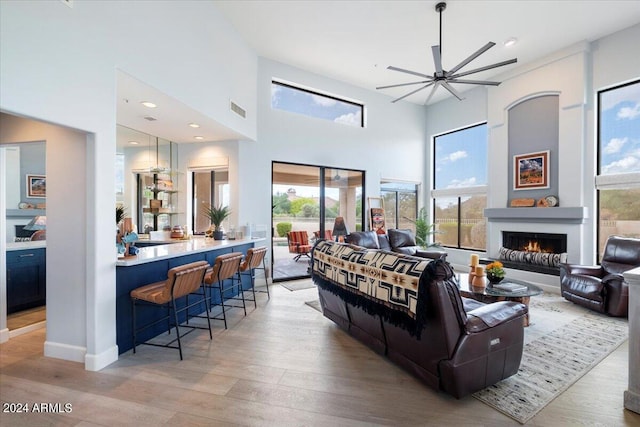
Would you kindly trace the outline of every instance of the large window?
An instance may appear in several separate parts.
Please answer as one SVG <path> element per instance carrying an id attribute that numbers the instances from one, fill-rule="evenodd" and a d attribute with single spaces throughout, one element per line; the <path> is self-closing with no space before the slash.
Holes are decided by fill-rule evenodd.
<path id="1" fill-rule="evenodd" d="M 271 104 L 272 108 L 278 109 L 291 112 L 353 126 L 364 127 L 364 106 L 356 102 L 321 93 L 305 88 L 295 86 L 291 84 L 273 80 L 271 88 Z"/>
<path id="2" fill-rule="evenodd" d="M 417 215 L 417 198 L 418 188 L 416 184 L 399 182 L 391 182 L 383 181 L 381 184 L 381 196 L 384 201 L 385 219 L 386 228 L 397 228 L 410 229 L 415 232 L 415 222 Z"/>
<path id="3" fill-rule="evenodd" d="M 465 249 L 482 250 L 486 249 L 486 225 L 483 212 L 486 207 L 487 173 L 487 124 L 479 124 L 434 137 L 433 168 L 433 189 L 431 195 L 433 199 L 433 213 L 437 234 L 435 240 L 444 246 Z"/>
<path id="4" fill-rule="evenodd" d="M 640 81 L 635 81 L 598 92 L 598 175 L 596 181 L 598 196 L 598 245 L 600 258 L 607 238 L 611 235 L 634 237 L 640 237 Z"/>

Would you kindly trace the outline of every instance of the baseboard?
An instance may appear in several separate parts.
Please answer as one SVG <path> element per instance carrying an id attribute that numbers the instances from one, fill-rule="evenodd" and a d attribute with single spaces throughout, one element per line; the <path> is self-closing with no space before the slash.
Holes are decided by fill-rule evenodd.
<path id="1" fill-rule="evenodd" d="M 75 362 L 84 363 L 86 354 L 86 347 L 75 346 L 59 343 L 49 341 L 45 341 L 44 346 L 44 356 L 66 360 Z"/>
<path id="2" fill-rule="evenodd" d="M 99 354 L 87 354 L 85 357 L 85 369 L 89 371 L 98 371 L 114 362 L 118 360 L 118 348 L 116 344 L 107 350 Z"/>
<path id="3" fill-rule="evenodd" d="M 35 330 L 46 328 L 46 320 L 39 322 L 20 328 L 12 330 L 9 333 L 9 338 L 13 338 L 18 336 L 24 334 L 31 332 Z"/>
<path id="4" fill-rule="evenodd" d="M 9 339 L 9 329 L 7 328 L 0 330 L 0 343 L 3 343 L 8 341 Z"/>

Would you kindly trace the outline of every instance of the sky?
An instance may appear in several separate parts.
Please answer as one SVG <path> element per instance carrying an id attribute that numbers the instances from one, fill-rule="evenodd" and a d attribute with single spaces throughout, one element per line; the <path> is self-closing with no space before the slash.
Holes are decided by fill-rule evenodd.
<path id="1" fill-rule="evenodd" d="M 600 152 L 600 174 L 605 175 L 635 172 L 640 172 L 640 82 L 608 91 L 601 94 L 600 103 L 601 107 Z"/>
<path id="2" fill-rule="evenodd" d="M 435 150 L 435 189 L 443 189 L 487 184 L 487 138 L 487 125 L 479 125 L 474 127 L 436 137 Z"/>
<path id="3" fill-rule="evenodd" d="M 272 107 L 290 112 L 302 114 L 312 117 L 320 118 L 340 123 L 356 126 L 361 126 L 362 114 L 362 107 L 357 105 L 316 94 L 277 84 L 272 84 L 271 103 Z"/>

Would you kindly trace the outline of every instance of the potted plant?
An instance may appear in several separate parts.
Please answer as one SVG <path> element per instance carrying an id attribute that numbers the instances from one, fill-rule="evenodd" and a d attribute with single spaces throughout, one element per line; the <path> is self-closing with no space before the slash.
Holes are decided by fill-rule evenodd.
<path id="1" fill-rule="evenodd" d="M 210 219 L 211 223 L 214 228 L 213 233 L 213 238 L 216 240 L 222 240 L 223 234 L 221 227 L 222 222 L 231 215 L 231 211 L 229 207 L 221 205 L 217 207 L 209 204 L 204 206 L 203 213 Z"/>
<path id="2" fill-rule="evenodd" d="M 423 206 L 419 211 L 418 215 L 415 221 L 411 221 L 415 224 L 416 230 L 415 234 L 416 236 L 416 243 L 423 248 L 435 246 L 439 246 L 438 244 L 429 242 L 429 236 L 436 234 L 435 228 L 435 224 L 428 223 L 428 219 L 427 212 Z"/>
<path id="3" fill-rule="evenodd" d="M 505 272 L 503 268 L 503 264 L 499 261 L 494 261 L 487 265 L 485 268 L 486 275 L 489 282 L 493 284 L 498 283 L 505 277 Z"/>

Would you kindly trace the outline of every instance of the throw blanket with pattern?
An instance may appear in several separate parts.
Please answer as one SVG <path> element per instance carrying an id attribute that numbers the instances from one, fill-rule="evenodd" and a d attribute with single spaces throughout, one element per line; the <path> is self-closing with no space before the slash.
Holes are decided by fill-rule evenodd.
<path id="1" fill-rule="evenodd" d="M 378 315 L 389 322 L 406 330 L 412 335 L 417 336 L 424 325 L 425 313 L 425 300 L 427 293 L 427 285 L 424 272 L 430 260 L 379 250 L 372 250 L 326 240 L 317 242 L 312 252 L 312 279 L 319 287 L 337 295 L 346 302 L 360 308 L 373 315 Z"/>

